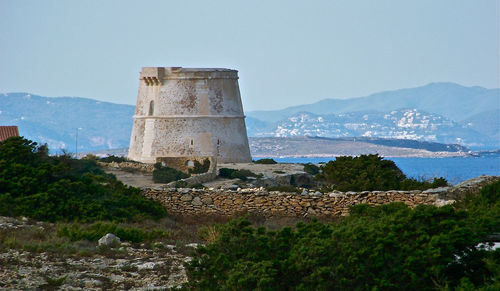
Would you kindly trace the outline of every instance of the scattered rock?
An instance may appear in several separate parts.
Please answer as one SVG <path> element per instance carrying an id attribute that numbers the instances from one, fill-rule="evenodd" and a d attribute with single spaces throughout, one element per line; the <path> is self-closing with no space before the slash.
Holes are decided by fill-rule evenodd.
<path id="1" fill-rule="evenodd" d="M 138 270 L 153 270 L 158 263 L 152 262 L 144 262 L 146 263 L 138 264 L 137 266 Z"/>
<path id="2" fill-rule="evenodd" d="M 226 188 L 226 189 L 231 190 L 236 190 L 240 187 L 237 185 L 233 185 L 235 184 L 231 185 L 228 185 Z"/>
<path id="3" fill-rule="evenodd" d="M 185 247 L 187 247 L 196 248 L 194 249 L 198 248 L 198 243 L 190 243 L 185 245 L 187 246 Z"/>
<path id="4" fill-rule="evenodd" d="M 449 187 L 438 187 L 440 188 L 429 189 L 422 192 L 424 194 L 434 194 L 439 193 L 446 192 L 451 188 Z"/>

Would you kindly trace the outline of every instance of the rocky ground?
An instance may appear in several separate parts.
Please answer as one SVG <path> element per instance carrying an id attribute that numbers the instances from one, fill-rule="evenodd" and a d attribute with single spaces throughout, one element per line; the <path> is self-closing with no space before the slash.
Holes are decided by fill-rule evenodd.
<path id="1" fill-rule="evenodd" d="M 229 163 L 225 164 L 217 164 L 217 172 L 220 168 L 243 169 L 249 170 L 257 174 L 263 174 L 263 180 L 267 179 L 274 180 L 282 178 L 284 179 L 289 178 L 290 175 L 305 174 L 303 171 L 304 166 L 301 164 L 291 164 L 286 163 L 270 164 L 242 163 L 237 164 L 233 163 Z M 156 188 L 161 187 L 165 184 L 153 183 L 152 173 L 147 171 L 130 171 L 128 163 L 124 169 L 122 165 L 115 163 L 111 163 L 104 166 L 105 171 L 114 175 L 126 185 L 142 188 Z M 218 178 L 210 182 L 202 183 L 209 188 L 232 188 L 240 179 L 224 179 Z M 251 183 L 253 178 L 251 176 L 248 181 Z M 255 186 L 266 186 L 264 185 L 252 185 Z"/>
<path id="2" fill-rule="evenodd" d="M 43 245 L 43 241 L 35 242 L 37 235 L 54 227 L 52 224 L 5 217 L 0 217 L 0 273 L 0 290 L 38 290 L 42 289 L 51 290 L 57 289 L 64 290 L 148 290 L 163 289 L 181 284 L 187 280 L 183 263 L 191 259 L 187 254 L 196 244 L 181 247 L 160 242 L 149 244 L 132 245 L 126 242 L 113 248 L 106 246 L 97 246 L 97 242 L 80 242 L 62 247 L 61 242 L 55 243 L 53 247 L 49 245 Z M 28 242 L 23 242 L 23 234 L 30 237 Z"/>

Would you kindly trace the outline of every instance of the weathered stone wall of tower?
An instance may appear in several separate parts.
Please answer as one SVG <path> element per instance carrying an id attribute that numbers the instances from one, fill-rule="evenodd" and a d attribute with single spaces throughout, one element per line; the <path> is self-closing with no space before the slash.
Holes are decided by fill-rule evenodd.
<path id="1" fill-rule="evenodd" d="M 225 69 L 192 69 L 172 67 L 168 68 L 143 68 L 140 78 L 140 83 L 129 152 L 129 159 L 152 163 L 163 157 L 214 156 L 218 162 L 247 162 L 251 161 L 247 135 L 238 83 L 237 71 Z"/>

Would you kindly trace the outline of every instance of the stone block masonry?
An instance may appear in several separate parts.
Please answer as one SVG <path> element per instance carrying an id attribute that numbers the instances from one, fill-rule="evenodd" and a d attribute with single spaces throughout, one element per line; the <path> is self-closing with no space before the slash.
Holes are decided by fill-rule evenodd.
<path id="1" fill-rule="evenodd" d="M 212 68 L 144 67 L 140 74 L 139 89 L 128 157 L 133 160 L 148 163 L 155 163 L 161 158 L 198 157 L 214 157 L 219 163 L 242 163 L 251 161 L 250 153 L 243 110 L 238 83 L 238 75 L 236 70 Z"/>
<path id="2" fill-rule="evenodd" d="M 456 201 L 449 197 L 463 198 L 466 193 L 477 193 L 481 187 L 498 179 L 500 177 L 482 176 L 452 187 L 446 187 L 422 191 L 395 191 L 333 192 L 324 194 L 312 191 L 300 194 L 292 193 L 285 193 L 273 191 L 269 192 L 262 188 L 239 189 L 235 191 L 215 189 L 189 189 L 185 188 L 157 190 L 153 189 L 144 189 L 143 193 L 146 197 L 160 201 L 165 205 L 170 213 L 186 215 L 211 215 L 232 216 L 244 213 L 253 213 L 267 217 L 285 216 L 290 217 L 331 217 L 348 215 L 350 207 L 357 204 L 381 205 L 393 202 L 402 202 L 412 207 L 419 205 L 429 205 L 442 206 Z"/>

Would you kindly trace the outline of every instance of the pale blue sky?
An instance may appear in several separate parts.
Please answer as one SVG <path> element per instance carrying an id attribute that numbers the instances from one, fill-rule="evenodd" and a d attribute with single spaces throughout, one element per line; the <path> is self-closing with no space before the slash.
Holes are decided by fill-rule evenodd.
<path id="1" fill-rule="evenodd" d="M 120 103 L 135 104 L 139 72 L 142 66 L 224 67 L 239 70 L 241 92 L 245 110 L 272 109 L 313 102 L 326 98 L 340 98 L 357 97 L 384 90 L 419 86 L 430 82 L 449 81 L 469 86 L 499 87 L 499 33 L 499 0 L 463 1 L 452 0 L 378 1 L 188 1 L 40 1 L 0 0 L 0 92 L 29 92 L 45 96 L 79 96 Z"/>

